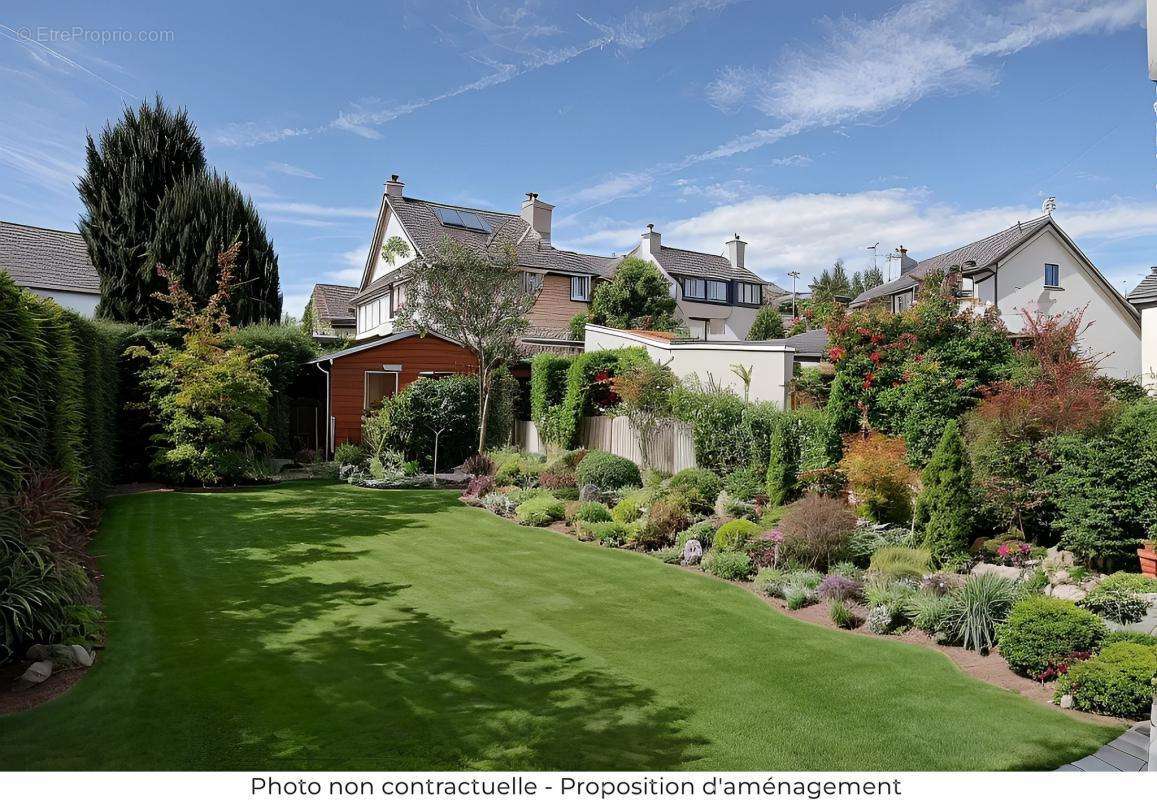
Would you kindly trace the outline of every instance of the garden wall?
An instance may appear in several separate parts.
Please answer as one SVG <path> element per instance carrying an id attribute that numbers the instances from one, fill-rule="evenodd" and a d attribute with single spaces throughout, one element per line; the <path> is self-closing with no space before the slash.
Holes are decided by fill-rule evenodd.
<path id="1" fill-rule="evenodd" d="M 641 465 L 638 437 L 626 417 L 599 416 L 595 417 L 584 417 L 581 424 L 579 446 L 591 450 L 603 450 L 629 459 Z M 661 471 L 673 473 L 696 465 L 694 444 L 691 426 L 683 422 L 673 421 L 672 425 L 658 435 L 654 448 L 652 467 Z M 515 426 L 515 445 L 525 452 L 544 454 L 547 450 L 538 435 L 537 429 L 533 421 L 518 421 Z"/>

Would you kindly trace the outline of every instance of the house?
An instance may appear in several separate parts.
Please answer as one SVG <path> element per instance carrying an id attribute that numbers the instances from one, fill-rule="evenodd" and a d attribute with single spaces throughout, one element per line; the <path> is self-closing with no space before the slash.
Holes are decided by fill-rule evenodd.
<path id="1" fill-rule="evenodd" d="M 1129 295 L 1128 300 L 1140 311 L 1142 332 L 1141 343 L 1141 357 L 1140 364 L 1142 381 L 1150 394 L 1157 395 L 1157 265 L 1151 271 Z"/>
<path id="2" fill-rule="evenodd" d="M 80 233 L 0 221 L 0 269 L 10 274 L 17 284 L 40 296 L 53 299 L 63 307 L 89 318 L 94 317 L 100 300 L 100 279 L 89 258 L 86 244 Z"/>
<path id="3" fill-rule="evenodd" d="M 333 343 L 354 338 L 356 334 L 355 315 L 351 300 L 358 292 L 358 287 L 330 284 L 315 284 L 305 311 L 305 317 L 308 321 L 311 336 L 320 343 Z"/>
<path id="4" fill-rule="evenodd" d="M 355 346 L 313 360 L 324 379 L 324 419 L 329 420 L 322 440 L 327 454 L 341 441 L 360 441 L 363 416 L 419 377 L 474 372 L 478 368 L 473 354 L 448 337 L 432 333 L 422 338 L 413 331 L 395 329 L 395 318 L 405 302 L 408 280 L 407 264 L 414 259 L 431 257 L 446 237 L 479 252 L 497 253 L 509 246 L 513 248 L 528 291 L 535 293 L 536 300 L 529 314 L 529 327 L 518 345 L 526 358 L 542 350 L 571 354 L 582 351 L 582 342 L 571 339 L 568 325 L 573 316 L 588 309 L 594 285 L 609 276 L 617 259 L 555 248 L 551 242 L 552 206 L 528 192 L 518 213 L 500 212 L 420 199 L 403 194 L 404 183 L 394 174 L 385 185 L 362 279 L 348 300 L 351 309 Z M 404 242 L 409 255 L 383 254 L 382 249 L 395 236 Z M 521 364 L 513 372 L 521 381 L 529 381 L 529 365 Z"/>
<path id="5" fill-rule="evenodd" d="M 650 261 L 661 271 L 671 284 L 680 319 L 686 324 L 692 338 L 704 340 L 744 340 L 761 305 L 788 293 L 745 267 L 746 244 L 737 234 L 725 243 L 726 257 L 663 245 L 660 231 L 649 224 L 639 243 L 628 255 Z"/>
<path id="6" fill-rule="evenodd" d="M 898 313 L 916 302 L 919 286 L 927 275 L 935 271 L 961 273 L 957 291 L 962 303 L 979 313 L 994 308 L 1013 336 L 1023 333 L 1025 326 L 1023 311 L 1051 314 L 1082 312 L 1088 326 L 1081 336 L 1084 350 L 1104 357 L 1099 366 L 1105 374 L 1119 378 L 1136 378 L 1141 360 L 1141 313 L 1118 292 L 1048 213 L 937 256 L 918 261 L 908 256 L 906 248 L 898 248 L 901 271 L 899 278 L 861 293 L 850 305 L 854 308 L 879 303 Z"/>

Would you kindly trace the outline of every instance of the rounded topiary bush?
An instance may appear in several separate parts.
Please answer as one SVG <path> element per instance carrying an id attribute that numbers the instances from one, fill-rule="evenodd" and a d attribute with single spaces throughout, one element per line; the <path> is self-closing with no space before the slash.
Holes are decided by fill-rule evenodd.
<path id="1" fill-rule="evenodd" d="M 563 518 L 565 513 L 565 506 L 563 502 L 549 495 L 534 497 L 518 505 L 515 509 L 515 517 L 520 524 L 536 526 L 542 526 Z"/>
<path id="2" fill-rule="evenodd" d="M 573 519 L 577 522 L 586 522 L 591 523 L 612 521 L 612 516 L 610 510 L 603 504 L 596 502 L 583 502 L 573 514 Z"/>
<path id="3" fill-rule="evenodd" d="M 1040 595 L 1022 599 L 1013 606 L 1005 623 L 998 631 L 998 642 L 1001 654 L 1015 671 L 1037 679 L 1048 674 L 1059 666 L 1070 661 L 1073 653 L 1088 653 L 1094 650 L 1108 632 L 1104 623 L 1093 613 L 1077 607 L 1074 603 L 1057 598 Z"/>
<path id="4" fill-rule="evenodd" d="M 722 525 L 714 534 L 713 545 L 716 550 L 725 551 L 739 551 L 753 538 L 761 531 L 760 526 L 752 521 L 744 519 L 736 519 Z"/>
<path id="5" fill-rule="evenodd" d="M 700 468 L 688 468 L 676 473 L 670 480 L 669 486 L 688 498 L 692 506 L 700 510 L 710 511 L 722 488 L 722 480 L 711 470 Z"/>
<path id="6" fill-rule="evenodd" d="M 1066 694 L 1072 694 L 1073 708 L 1127 718 L 1140 718 L 1149 714 L 1153 696 L 1152 680 L 1157 672 L 1157 648 L 1126 642 L 1105 646 L 1100 654 L 1088 660 L 1074 664 L 1059 678 L 1055 695 L 1058 699 Z"/>
<path id="7" fill-rule="evenodd" d="M 583 484 L 592 484 L 605 491 L 630 486 L 640 486 L 642 482 L 638 467 L 631 460 L 603 451 L 591 451 L 577 464 L 576 471 L 578 481 Z"/>

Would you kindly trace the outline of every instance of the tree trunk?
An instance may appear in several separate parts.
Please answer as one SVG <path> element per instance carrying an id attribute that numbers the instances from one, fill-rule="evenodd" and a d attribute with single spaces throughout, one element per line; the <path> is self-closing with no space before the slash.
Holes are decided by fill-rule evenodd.
<path id="1" fill-rule="evenodd" d="M 480 361 L 479 376 L 479 431 L 478 452 L 482 453 L 485 449 L 487 430 L 487 420 L 490 395 L 490 371 L 483 368 Z"/>

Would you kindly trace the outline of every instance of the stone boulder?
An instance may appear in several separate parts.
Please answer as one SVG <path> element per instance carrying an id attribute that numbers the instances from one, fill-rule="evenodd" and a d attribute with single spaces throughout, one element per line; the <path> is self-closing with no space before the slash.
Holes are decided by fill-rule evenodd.
<path id="1" fill-rule="evenodd" d="M 1070 584 L 1059 584 L 1051 586 L 1046 590 L 1046 594 L 1048 594 L 1059 599 L 1077 602 L 1083 600 L 1088 593 L 1080 587 Z"/>
<path id="2" fill-rule="evenodd" d="M 696 539 L 689 539 L 684 545 L 681 563 L 688 566 L 699 564 L 702 558 L 703 553 L 701 543 Z"/>
<path id="3" fill-rule="evenodd" d="M 30 685 L 40 684 L 52 676 L 54 666 L 52 660 L 41 660 L 31 664 L 21 676 L 19 680 Z"/>
<path id="4" fill-rule="evenodd" d="M 597 502 L 601 500 L 601 491 L 595 484 L 585 484 L 580 489 L 579 496 L 579 500 L 585 502 Z"/>
<path id="5" fill-rule="evenodd" d="M 981 562 L 975 565 L 970 572 L 974 575 L 989 574 L 993 574 L 1013 580 L 1019 580 L 1023 573 L 1023 569 L 1015 567 L 993 564 Z"/>
<path id="6" fill-rule="evenodd" d="M 1072 567 L 1075 563 L 1074 555 L 1069 551 L 1060 549 L 1058 545 L 1046 550 L 1046 555 L 1044 562 L 1046 569 L 1053 567 Z"/>

